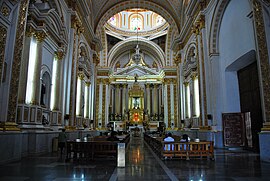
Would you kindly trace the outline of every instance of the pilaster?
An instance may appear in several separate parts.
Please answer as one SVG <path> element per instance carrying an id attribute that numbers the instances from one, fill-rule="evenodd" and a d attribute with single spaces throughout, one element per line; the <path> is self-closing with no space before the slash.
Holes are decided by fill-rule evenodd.
<path id="1" fill-rule="evenodd" d="M 257 38 L 258 63 L 259 74 L 261 90 L 262 112 L 264 121 L 262 131 L 270 131 L 270 78 L 270 67 L 268 51 L 267 44 L 265 43 L 266 41 L 265 27 L 264 23 L 262 5 L 261 1 L 257 0 L 253 0 L 253 10 L 255 22 L 255 27 Z"/>
<path id="2" fill-rule="evenodd" d="M 7 120 L 2 120 L 5 122 L 13 122 L 11 126 L 15 129 L 17 128 L 17 125 L 13 124 L 14 123 L 16 122 L 16 114 L 18 95 L 19 80 L 18 79 L 20 75 L 20 68 L 22 59 L 23 49 L 23 44 L 25 36 L 26 26 L 27 15 L 29 4 L 29 0 L 21 0 L 18 8 L 19 10 L 18 14 L 18 18 L 16 32 L 16 37 L 15 42 L 13 59 L 12 66 L 10 83 L 9 98 L 8 103 L 8 107 Z M 2 126 L 2 128 L 4 131 L 6 126 Z"/>

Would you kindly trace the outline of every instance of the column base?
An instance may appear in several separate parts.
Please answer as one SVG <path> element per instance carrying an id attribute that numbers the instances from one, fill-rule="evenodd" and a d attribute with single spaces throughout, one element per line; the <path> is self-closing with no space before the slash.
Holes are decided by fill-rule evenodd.
<path id="1" fill-rule="evenodd" d="M 210 126 L 200 126 L 200 128 L 199 126 L 200 130 L 212 130 L 212 127 Z"/>
<path id="2" fill-rule="evenodd" d="M 20 128 L 17 126 L 19 125 L 14 122 L 3 122 L 1 123 L 0 124 L 0 131 L 20 131 Z"/>
<path id="3" fill-rule="evenodd" d="M 263 131 L 270 131 L 270 123 L 266 123 L 262 126 L 264 127 L 260 130 Z"/>
<path id="4" fill-rule="evenodd" d="M 76 130 L 76 126 L 65 126 L 65 129 L 69 131 L 75 131 Z"/>
<path id="5" fill-rule="evenodd" d="M 33 124 L 29 123 L 25 123 L 23 124 L 19 124 L 19 128 L 22 130 L 45 130 L 45 127 L 41 124 L 31 123 Z"/>
<path id="6" fill-rule="evenodd" d="M 263 161 L 270 162 L 270 156 L 269 152 L 270 144 L 270 131 L 262 131 L 259 135 L 260 151 L 260 159 Z"/>

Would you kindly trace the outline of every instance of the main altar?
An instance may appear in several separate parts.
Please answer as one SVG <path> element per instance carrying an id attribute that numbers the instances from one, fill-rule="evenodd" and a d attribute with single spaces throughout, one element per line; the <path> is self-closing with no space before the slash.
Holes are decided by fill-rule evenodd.
<path id="1" fill-rule="evenodd" d="M 135 81 L 132 88 L 129 91 L 129 120 L 131 124 L 135 124 L 140 125 L 143 123 L 144 117 L 144 92 L 142 88 L 140 86 L 136 79 L 135 80 Z"/>

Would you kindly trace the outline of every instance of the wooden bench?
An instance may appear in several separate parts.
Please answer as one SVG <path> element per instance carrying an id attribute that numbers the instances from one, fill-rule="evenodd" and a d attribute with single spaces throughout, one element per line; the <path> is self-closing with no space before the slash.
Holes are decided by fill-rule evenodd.
<path id="1" fill-rule="evenodd" d="M 214 153 L 213 142 L 211 141 L 190 142 L 166 142 L 162 141 L 161 153 L 161 157 L 163 158 L 167 157 L 178 158 L 184 158 L 187 160 L 189 160 L 191 158 L 211 158 L 213 161 L 214 157 Z"/>
<path id="2" fill-rule="evenodd" d="M 66 148 L 66 161 L 70 161 L 68 160 L 72 159 L 75 161 L 79 161 L 92 160 L 95 158 L 100 157 L 113 157 L 117 158 L 117 151 L 118 143 L 125 143 L 126 148 L 128 144 L 130 139 L 130 135 L 127 135 L 126 137 L 121 140 L 117 141 L 104 141 L 106 140 L 100 141 L 67 141 Z"/>
<path id="3" fill-rule="evenodd" d="M 190 158 L 210 158 L 214 161 L 214 150 L 213 141 L 209 141 L 191 142 L 182 142 L 178 141 L 172 142 L 164 142 L 162 138 L 160 137 L 152 137 L 146 134 L 145 133 L 144 138 L 144 139 L 155 153 L 161 158 L 163 159 L 167 157 L 172 158 L 178 158 L 183 159 L 190 160 Z"/>

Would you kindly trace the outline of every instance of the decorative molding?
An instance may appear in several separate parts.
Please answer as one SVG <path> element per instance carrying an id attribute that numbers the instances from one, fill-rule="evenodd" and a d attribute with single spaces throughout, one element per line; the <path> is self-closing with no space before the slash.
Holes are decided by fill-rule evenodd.
<path id="1" fill-rule="evenodd" d="M 219 31 L 221 23 L 222 18 L 225 10 L 227 6 L 230 1 L 231 0 L 222 0 L 217 2 L 214 13 L 212 17 L 213 17 L 211 24 L 210 32 L 209 49 L 209 54 L 218 54 L 219 50 L 218 49 L 218 43 Z"/>
<path id="2" fill-rule="evenodd" d="M 168 110 L 167 108 L 168 112 L 168 123 L 167 128 L 171 128 L 171 95 L 170 88 L 170 84 L 168 84 L 167 87 L 167 100 Z"/>
<path id="3" fill-rule="evenodd" d="M 18 128 L 18 124 L 17 124 L 14 122 L 1 122 L 0 125 L 0 131 L 20 131 L 20 128 Z"/>
<path id="4" fill-rule="evenodd" d="M 1 33 L 0 40 L 0 85 L 2 80 L 3 80 L 4 75 L 5 76 L 4 74 L 2 78 L 2 69 L 6 67 L 4 67 L 5 60 L 4 62 L 5 58 L 4 56 L 5 56 L 6 41 L 7 35 L 7 30 L 4 26 L 0 25 L 0 35 Z"/>
<path id="5" fill-rule="evenodd" d="M 106 111 L 105 113 L 106 108 L 105 110 L 106 104 L 106 96 L 107 98 L 106 93 L 106 84 L 103 84 L 102 91 L 102 96 L 103 94 L 102 99 L 102 128 L 106 128 L 105 119 L 105 115 Z"/>
<path id="6" fill-rule="evenodd" d="M 178 126 L 178 107 L 177 104 L 178 106 L 178 101 L 181 101 L 176 97 L 178 97 L 177 94 L 177 90 L 178 84 L 174 84 L 176 85 L 173 85 L 174 99 L 174 125 L 176 129 Z"/>
<path id="7" fill-rule="evenodd" d="M 6 6 L 2 6 L 1 12 L 3 16 L 8 17 L 10 14 L 10 9 Z"/>

